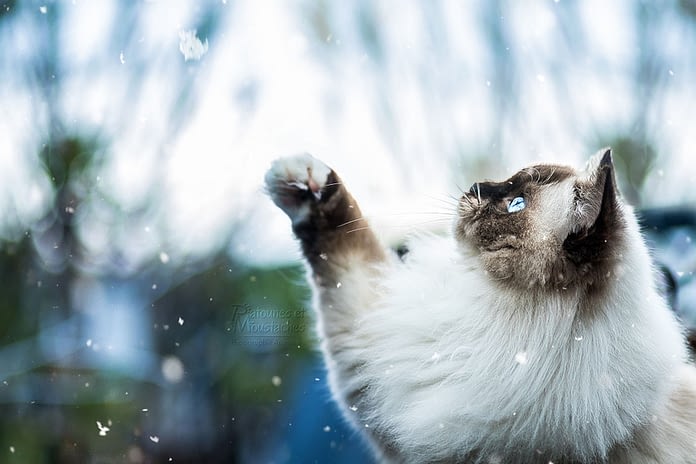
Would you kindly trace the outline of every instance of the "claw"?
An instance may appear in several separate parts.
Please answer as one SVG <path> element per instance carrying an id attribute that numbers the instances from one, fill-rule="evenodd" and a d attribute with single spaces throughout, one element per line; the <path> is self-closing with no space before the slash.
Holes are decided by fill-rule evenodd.
<path id="1" fill-rule="evenodd" d="M 308 187 L 308 185 L 302 182 L 294 181 L 289 181 L 286 183 L 290 186 L 297 188 L 301 190 L 307 190 L 311 187 Z"/>
<path id="2" fill-rule="evenodd" d="M 307 185 L 308 187 L 314 195 L 317 200 L 321 200 L 321 188 L 318 183 L 314 180 L 312 176 L 312 172 L 311 168 L 307 167 L 308 174 L 308 178 Z"/>

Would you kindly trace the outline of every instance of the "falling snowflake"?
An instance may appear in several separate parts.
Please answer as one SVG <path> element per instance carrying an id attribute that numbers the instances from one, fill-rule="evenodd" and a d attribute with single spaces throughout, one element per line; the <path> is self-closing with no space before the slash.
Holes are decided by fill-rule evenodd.
<path id="1" fill-rule="evenodd" d="M 277 376 L 273 376 L 271 380 L 273 385 L 276 387 L 278 387 L 282 384 L 282 380 L 281 377 Z"/>
<path id="2" fill-rule="evenodd" d="M 522 365 L 526 365 L 528 362 L 528 356 L 526 352 L 518 352 L 515 356 L 515 360 L 518 364 Z"/>
<path id="3" fill-rule="evenodd" d="M 196 35 L 197 30 L 183 30 L 179 32 L 180 41 L 179 46 L 180 51 L 184 56 L 186 62 L 190 59 L 199 60 L 208 50 L 208 40 L 206 39 L 204 44 Z"/>
<path id="4" fill-rule="evenodd" d="M 154 443 L 158 443 L 160 439 L 159 438 L 158 436 L 149 436 L 149 439 Z"/>
<path id="5" fill-rule="evenodd" d="M 96 421 L 96 423 L 98 430 L 98 434 L 101 436 L 106 436 L 109 431 L 110 431 L 110 427 L 106 426 L 103 425 L 100 421 Z"/>

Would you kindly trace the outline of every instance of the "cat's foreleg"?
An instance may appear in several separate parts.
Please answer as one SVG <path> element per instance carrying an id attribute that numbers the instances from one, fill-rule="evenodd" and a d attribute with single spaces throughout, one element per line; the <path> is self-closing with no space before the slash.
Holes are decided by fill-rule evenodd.
<path id="1" fill-rule="evenodd" d="M 274 161 L 265 178 L 266 187 L 272 199 L 291 219 L 293 231 L 301 243 L 302 252 L 310 266 L 318 312 L 319 334 L 326 357 L 333 389 L 349 407 L 360 400 L 359 391 L 364 387 L 357 372 L 368 343 L 355 328 L 363 313 L 374 306 L 378 298 L 379 267 L 387 258 L 386 252 L 364 218 L 356 202 L 333 170 L 307 153 L 278 159 Z"/>
<path id="2" fill-rule="evenodd" d="M 347 272 L 366 265 L 373 265 L 385 259 L 384 250 L 364 218 L 356 202 L 347 190 L 338 176 L 330 167 L 308 154 L 303 154 L 276 159 L 265 177 L 266 187 L 272 199 L 291 219 L 293 231 L 300 241 L 303 253 L 311 267 L 316 285 L 327 290 L 340 289 L 342 285 L 339 279 Z"/>

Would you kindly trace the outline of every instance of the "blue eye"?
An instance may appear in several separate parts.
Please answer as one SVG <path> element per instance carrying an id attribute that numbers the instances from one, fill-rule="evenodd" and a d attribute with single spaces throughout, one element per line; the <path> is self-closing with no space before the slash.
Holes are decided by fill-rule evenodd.
<path id="1" fill-rule="evenodd" d="M 507 210 L 509 213 L 513 213 L 518 212 L 522 210 L 527 206 L 523 197 L 514 197 L 516 198 L 512 199 L 508 205 Z"/>

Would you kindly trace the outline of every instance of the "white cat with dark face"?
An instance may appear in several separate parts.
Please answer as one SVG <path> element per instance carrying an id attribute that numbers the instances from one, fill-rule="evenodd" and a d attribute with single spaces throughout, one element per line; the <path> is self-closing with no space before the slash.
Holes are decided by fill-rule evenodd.
<path id="1" fill-rule="evenodd" d="M 399 462 L 546 462 L 679 463 L 696 462 L 696 373 L 689 363 L 681 329 L 655 287 L 652 265 L 632 210 L 620 201 L 609 150 L 596 154 L 582 173 L 564 166 L 542 165 L 526 168 L 503 182 L 477 182 L 460 200 L 452 238 L 426 237 L 414 240 L 404 262 L 392 258 L 363 219 L 358 206 L 336 174 L 309 154 L 276 160 L 265 179 L 273 200 L 289 215 L 308 262 L 314 286 L 320 336 L 333 392 L 348 419 L 369 438 L 380 460 Z"/>

